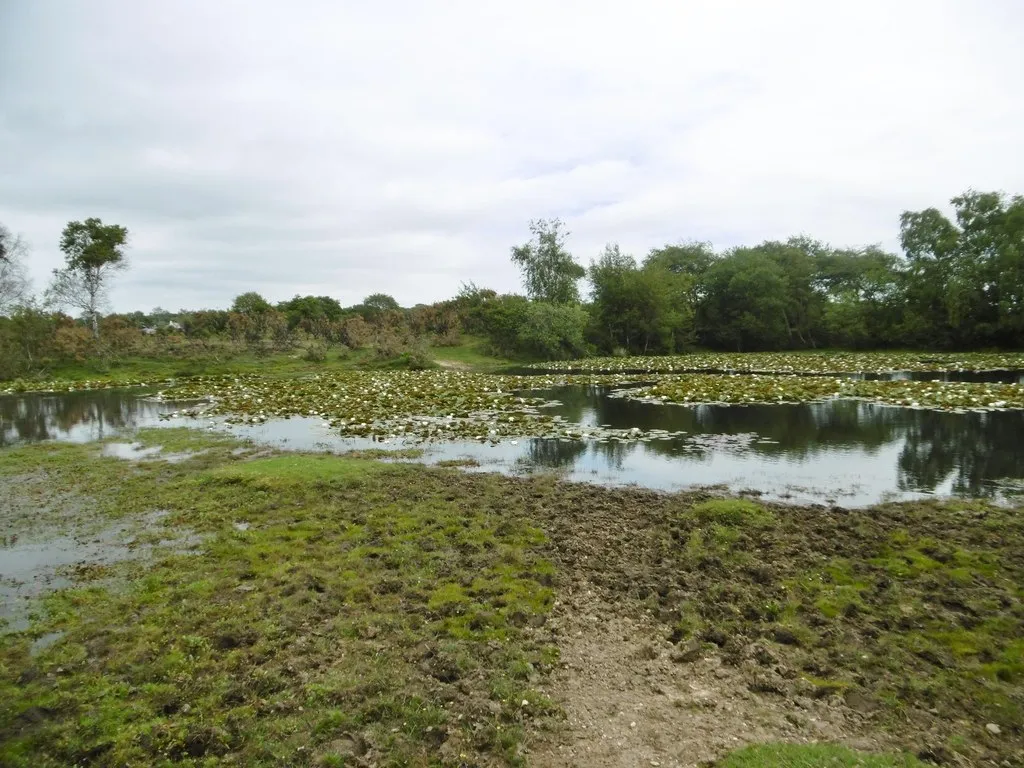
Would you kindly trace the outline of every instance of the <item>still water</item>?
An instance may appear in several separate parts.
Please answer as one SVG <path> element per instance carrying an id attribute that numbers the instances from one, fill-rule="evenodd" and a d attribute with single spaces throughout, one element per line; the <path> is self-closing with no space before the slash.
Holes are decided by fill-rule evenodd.
<path id="1" fill-rule="evenodd" d="M 689 407 L 644 403 L 609 397 L 607 388 L 575 386 L 529 393 L 558 401 L 550 411 L 576 424 L 686 432 L 668 439 L 605 443 L 526 438 L 492 445 L 464 441 L 423 445 L 425 462 L 470 458 L 480 463 L 473 469 L 521 474 L 552 470 L 570 479 L 617 485 L 632 484 L 669 490 L 718 485 L 759 492 L 767 498 L 858 506 L 890 499 L 918 498 L 933 495 L 1007 499 L 1024 490 L 1024 411 L 957 414 L 891 407 L 845 400 L 789 405 L 708 405 Z M 159 415 L 183 406 L 152 401 L 135 389 L 0 397 L 0 446 L 39 440 L 91 441 L 126 433 L 139 426 L 210 426 L 211 420 L 161 420 Z M 339 451 L 368 448 L 397 448 L 403 445 L 340 437 L 316 419 L 293 418 L 254 426 L 221 426 L 240 436 L 290 449 Z"/>

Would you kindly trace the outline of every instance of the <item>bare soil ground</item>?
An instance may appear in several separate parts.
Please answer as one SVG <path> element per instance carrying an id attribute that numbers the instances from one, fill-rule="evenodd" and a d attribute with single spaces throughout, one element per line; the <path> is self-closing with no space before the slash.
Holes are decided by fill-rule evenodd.
<path id="1" fill-rule="evenodd" d="M 835 703 L 807 698 L 780 700 L 749 691 L 749 670 L 726 665 L 712 653 L 684 663 L 676 646 L 664 639 L 670 630 L 649 615 L 624 616 L 621 605 L 610 604 L 592 590 L 568 594 L 556 607 L 552 621 L 561 638 L 562 662 L 554 674 L 547 693 L 562 704 L 567 716 L 565 727 L 544 739 L 531 750 L 530 765 L 541 767 L 633 768 L 637 766 L 684 768 L 705 765 L 746 743 L 829 741 L 871 751 L 898 749 L 892 740 L 879 735 L 863 717 Z"/>
<path id="2" fill-rule="evenodd" d="M 1012 575 L 1020 570 L 1021 555 L 1004 548 L 1021 534 L 1020 519 L 975 506 L 897 505 L 857 511 L 823 507 L 770 507 L 771 520 L 759 534 L 753 521 L 745 521 L 739 537 L 723 547 L 694 552 L 692 532 L 674 530 L 673 519 L 685 519 L 709 496 L 660 494 L 639 489 L 599 490 L 562 483 L 556 498 L 539 498 L 534 510 L 548 533 L 560 577 L 549 625 L 562 654 L 546 691 L 566 712 L 566 722 L 533 742 L 528 764 L 540 766 L 702 766 L 747 743 L 828 741 L 867 751 L 908 751 L 945 766 L 1024 766 L 1020 729 L 1005 719 L 997 736 L 987 730 L 992 714 L 1018 707 L 1024 691 L 1011 685 L 1009 699 L 997 699 L 979 675 L 986 667 L 965 671 L 973 652 L 982 660 L 1000 658 L 1010 667 L 997 673 L 1004 679 L 1016 679 L 1015 640 L 1007 638 L 999 657 L 985 626 L 1019 627 L 1022 609 Z M 831 614 L 836 594 L 858 589 L 858 603 L 841 605 L 838 615 L 825 620 L 817 607 Z M 760 608 L 781 592 L 797 611 L 776 615 Z M 942 648 L 941 642 L 963 642 L 967 655 L 959 658 Z M 937 564 L 970 563 L 950 578 Z M 814 574 L 808 597 L 799 597 L 806 574 Z M 850 567 L 833 580 L 858 586 L 834 586 L 826 574 Z M 679 630 L 697 614 L 687 640 Z M 1001 551 L 999 558 L 976 554 Z"/>

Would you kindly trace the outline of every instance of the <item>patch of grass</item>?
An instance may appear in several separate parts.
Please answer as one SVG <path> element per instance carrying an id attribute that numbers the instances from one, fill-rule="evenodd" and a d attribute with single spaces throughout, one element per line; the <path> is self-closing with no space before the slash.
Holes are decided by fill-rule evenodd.
<path id="1" fill-rule="evenodd" d="M 486 371 L 494 371 L 514 365 L 516 361 L 491 354 L 486 339 L 466 334 L 458 346 L 432 346 L 428 348 L 428 353 L 433 360 L 443 367 L 452 365 L 469 370 Z"/>
<path id="2" fill-rule="evenodd" d="M 740 499 L 716 499 L 697 504 L 691 510 L 696 519 L 704 524 L 716 524 L 720 526 L 762 526 L 769 525 L 775 520 L 771 511 L 764 507 L 751 501 Z"/>
<path id="3" fill-rule="evenodd" d="M 822 744 L 766 744 L 744 747 L 715 763 L 716 768 L 924 768 L 925 764 L 910 755 L 883 755 L 855 751 L 838 745 Z"/>
<path id="4" fill-rule="evenodd" d="M 478 467 L 481 465 L 478 459 L 471 457 L 459 458 L 442 460 L 437 462 L 435 466 L 442 467 L 458 468 L 461 467 Z"/>
<path id="5" fill-rule="evenodd" d="M 59 493 L 97 491 L 97 508 L 123 515 L 166 509 L 165 526 L 185 526 L 204 535 L 200 554 L 163 553 L 152 562 L 118 565 L 119 584 L 89 583 L 53 593 L 27 632 L 0 635 L 0 763 L 11 766 L 209 764 L 220 760 L 245 765 L 343 764 L 353 743 L 376 765 L 435 766 L 440 754 L 467 755 L 480 764 L 517 764 L 526 723 L 554 712 L 553 704 L 530 688 L 531 673 L 547 671 L 558 655 L 543 635 L 526 630 L 541 623 L 552 602 L 553 567 L 545 558 L 546 538 L 525 516 L 524 501 L 508 498 L 505 479 L 333 456 L 279 455 L 246 461 L 226 448 L 211 451 L 203 463 L 133 463 L 101 458 L 92 446 L 25 447 L 18 465 L 34 460 Z M 51 632 L 63 633 L 57 642 L 33 655 L 30 639 Z M 176 448 L 208 438 L 173 435 Z"/>
<path id="6" fill-rule="evenodd" d="M 330 482 L 345 483 L 384 473 L 393 473 L 401 470 L 372 460 L 324 455 L 285 454 L 219 467 L 208 475 L 214 482 L 243 483 L 273 487 L 281 484 Z"/>
<path id="7" fill-rule="evenodd" d="M 242 448 L 251 446 L 251 444 L 227 433 L 214 430 L 203 431 L 180 427 L 150 427 L 136 430 L 131 437 L 145 447 L 161 447 L 161 452 L 178 454 L 208 450 L 214 448 Z M 124 436 L 120 436 L 112 440 L 121 440 Z"/>
<path id="8" fill-rule="evenodd" d="M 404 448 L 384 449 L 371 448 L 349 451 L 344 454 L 345 458 L 360 459 L 387 460 L 415 460 L 423 458 L 425 454 L 424 449 L 418 448 Z"/>

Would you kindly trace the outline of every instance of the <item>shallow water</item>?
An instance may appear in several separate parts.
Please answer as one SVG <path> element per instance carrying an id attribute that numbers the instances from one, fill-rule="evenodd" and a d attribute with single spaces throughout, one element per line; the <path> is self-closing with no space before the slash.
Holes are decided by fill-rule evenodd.
<path id="1" fill-rule="evenodd" d="M 1024 384 L 1024 371 L 1014 370 L 1004 370 L 1000 371 L 965 371 L 943 372 L 919 372 L 899 371 L 883 373 L 853 374 L 844 374 L 850 378 L 870 380 L 925 381 Z"/>
<path id="2" fill-rule="evenodd" d="M 122 433 L 127 429 L 160 424 L 160 415 L 174 410 L 173 405 L 148 398 L 150 393 L 139 389 L 101 389 L 60 393 L 42 393 L 0 396 L 0 447 L 21 442 L 30 442 L 53 439 L 75 442 L 91 442 Z"/>
<path id="3" fill-rule="evenodd" d="M 480 463 L 476 469 L 521 474 L 552 470 L 568 478 L 615 485 L 632 484 L 668 490 L 723 485 L 734 491 L 751 490 L 768 498 L 859 506 L 890 499 L 908 499 L 936 495 L 1005 499 L 1020 491 L 1024 468 L 1024 411 L 952 413 L 900 408 L 847 400 L 781 405 L 705 405 L 689 407 L 647 403 L 608 397 L 608 388 L 574 386 L 529 393 L 560 402 L 550 410 L 568 421 L 586 425 L 686 433 L 634 441 L 505 440 L 494 445 L 473 441 L 419 444 L 425 463 L 470 458 Z M 411 446 L 400 441 L 342 438 L 319 419 L 295 418 L 262 424 L 227 427 L 209 420 L 159 419 L 180 406 L 151 400 L 130 389 L 0 397 L 0 445 L 47 439 L 87 441 L 131 432 L 136 426 L 217 426 L 260 442 L 291 449 L 340 451 L 371 448 L 394 449 Z"/>
<path id="4" fill-rule="evenodd" d="M 63 569 L 83 565 L 106 565 L 147 556 L 155 549 L 152 543 L 140 544 L 132 534 L 154 529 L 166 513 L 161 511 L 136 519 L 119 521 L 105 526 L 89 528 L 76 528 L 54 535 L 50 532 L 23 539 L 15 537 L 3 539 L 0 545 L 0 618 L 9 630 L 27 627 L 27 614 L 31 600 L 49 592 L 72 585 L 74 579 Z M 159 544 L 183 551 L 200 540 L 192 534 L 180 534 L 172 538 L 164 539 Z"/>

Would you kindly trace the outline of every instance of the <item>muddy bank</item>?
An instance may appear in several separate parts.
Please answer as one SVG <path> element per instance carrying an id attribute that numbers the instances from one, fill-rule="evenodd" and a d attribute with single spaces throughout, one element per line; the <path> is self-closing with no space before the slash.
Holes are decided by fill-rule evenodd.
<path id="1" fill-rule="evenodd" d="M 562 644 L 580 673 L 556 676 L 583 724 L 589 720 L 612 727 L 625 721 L 618 713 L 623 696 L 611 683 L 617 674 L 632 698 L 663 712 L 661 737 L 674 733 L 687 750 L 668 746 L 652 756 L 641 750 L 635 755 L 664 765 L 694 765 L 682 756 L 719 751 L 733 738 L 748 742 L 767 729 L 777 740 L 835 739 L 859 746 L 900 747 L 944 765 L 1018 765 L 1024 763 L 1024 519 L 1019 512 L 972 503 L 889 504 L 864 510 L 760 505 L 747 501 L 634 490 L 597 492 L 585 486 L 560 486 L 556 502 L 536 504 L 551 536 L 552 556 L 566 582 L 559 592 L 569 639 Z M 689 727 L 702 721 L 688 713 L 667 717 L 678 702 L 704 713 L 701 695 L 711 696 L 713 716 L 727 726 L 695 740 Z M 564 753 L 583 759 L 578 764 L 623 765 L 617 738 L 603 763 L 593 753 L 565 752 L 579 731 L 561 744 Z M 614 717 L 595 716 L 594 686 L 580 685 L 580 675 L 595 674 Z"/>
<path id="2" fill-rule="evenodd" d="M 0 694 L 11 705 L 0 716 L 0 762 L 147 766 L 167 756 L 184 765 L 217 759 L 248 765 L 465 765 L 696 766 L 750 742 L 834 741 L 874 752 L 906 749 L 941 765 L 1011 766 L 1024 762 L 1022 721 L 1024 534 L 1021 511 L 974 502 L 891 504 L 861 510 L 766 505 L 734 497 L 603 488 L 540 477 L 522 479 L 360 459 L 242 450 L 230 440 L 175 430 L 140 434 L 145 461 L 106 457 L 96 446 L 30 446 L 0 454 L 0 481 L 33 477 L 18 519 L 28 526 L 30 508 L 47 509 L 46 520 L 72 522 L 83 514 L 80 499 L 90 498 L 89 513 L 107 522 L 141 520 L 161 509 L 160 528 L 204 536 L 203 552 L 188 556 L 170 552 L 140 570 L 129 564 L 109 564 L 123 586 L 115 590 L 87 580 L 47 598 L 27 632 L 0 637 Z M 103 715 L 86 730 L 79 723 L 96 713 Z"/>

